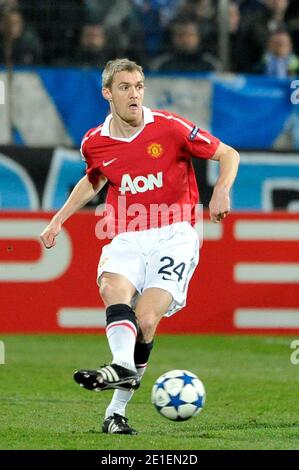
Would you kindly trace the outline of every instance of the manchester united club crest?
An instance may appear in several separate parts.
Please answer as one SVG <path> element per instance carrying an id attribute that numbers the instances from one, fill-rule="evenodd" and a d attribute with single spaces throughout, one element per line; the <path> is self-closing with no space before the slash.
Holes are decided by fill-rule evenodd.
<path id="1" fill-rule="evenodd" d="M 157 143 L 153 143 L 148 146 L 147 150 L 151 158 L 155 159 L 160 158 L 163 152 L 163 148 L 161 144 Z"/>

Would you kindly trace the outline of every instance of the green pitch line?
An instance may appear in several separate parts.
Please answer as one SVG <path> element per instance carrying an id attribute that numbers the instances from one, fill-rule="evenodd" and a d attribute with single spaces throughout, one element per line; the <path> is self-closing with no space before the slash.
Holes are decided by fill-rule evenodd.
<path id="1" fill-rule="evenodd" d="M 44 336 L 0 335 L 0 339 L 5 343 L 5 365 L 0 365 L 0 449 L 146 449 L 150 450 L 201 449 L 299 449 L 299 367 L 290 363 L 290 344 L 294 337 L 197 336 L 161 336 L 157 337 L 150 364 L 141 388 L 134 396 L 128 408 L 129 423 L 140 432 L 137 436 L 104 435 L 100 432 L 105 407 L 111 396 L 111 391 L 96 393 L 81 389 L 72 379 L 73 371 L 78 368 L 95 368 L 111 359 L 105 337 L 88 335 Z M 171 422 L 160 416 L 150 402 L 151 388 L 157 377 L 163 373 L 176 368 L 189 370 L 197 374 L 205 384 L 207 395 L 206 407 L 199 416 L 182 423 Z"/>

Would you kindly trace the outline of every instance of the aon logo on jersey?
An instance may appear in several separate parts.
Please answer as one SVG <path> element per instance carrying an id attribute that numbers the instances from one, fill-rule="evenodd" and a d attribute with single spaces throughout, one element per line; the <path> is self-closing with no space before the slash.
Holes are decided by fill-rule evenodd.
<path id="1" fill-rule="evenodd" d="M 152 174 L 145 176 L 137 176 L 133 180 L 129 174 L 122 175 L 121 185 L 119 189 L 121 193 L 121 195 L 125 195 L 127 191 L 131 192 L 132 194 L 141 193 L 154 190 L 156 186 L 156 188 L 161 188 L 163 185 L 162 172 L 158 172 L 156 176 Z"/>

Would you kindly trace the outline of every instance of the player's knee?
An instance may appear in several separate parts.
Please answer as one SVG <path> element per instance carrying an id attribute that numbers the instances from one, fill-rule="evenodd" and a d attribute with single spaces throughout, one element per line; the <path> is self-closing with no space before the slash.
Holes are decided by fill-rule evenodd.
<path id="1" fill-rule="evenodd" d="M 152 341 L 153 338 L 159 321 L 155 312 L 153 311 L 149 311 L 147 312 L 143 312 L 141 316 L 140 314 L 138 317 L 138 325 L 142 333 L 143 340 L 146 342 Z"/>
<path id="2" fill-rule="evenodd" d="M 111 282 L 109 282 L 109 280 L 102 279 L 101 281 L 99 290 L 101 298 L 106 306 L 113 304 L 123 303 L 124 304 L 130 304 L 130 295 L 123 289 L 116 286 Z"/>

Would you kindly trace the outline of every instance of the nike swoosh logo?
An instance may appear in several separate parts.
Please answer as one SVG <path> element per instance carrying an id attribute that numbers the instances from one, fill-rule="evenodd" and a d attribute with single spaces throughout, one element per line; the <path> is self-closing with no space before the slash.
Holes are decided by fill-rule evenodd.
<path id="1" fill-rule="evenodd" d="M 115 158 L 111 160 L 106 162 L 104 160 L 103 162 L 103 166 L 105 167 L 109 165 L 116 160 L 117 160 L 118 157 Z"/>

